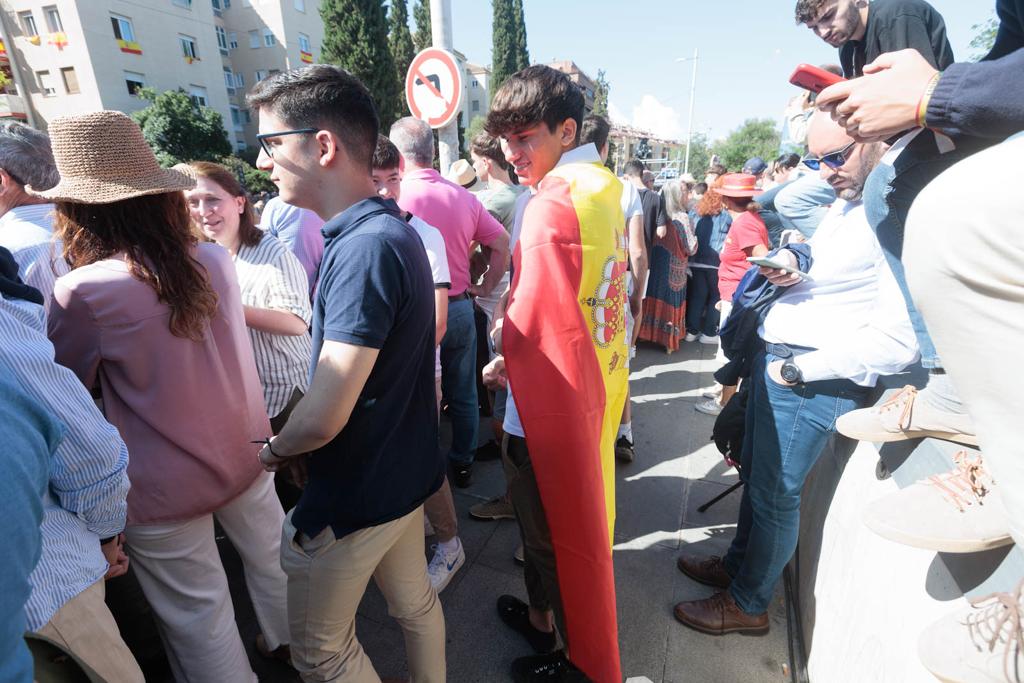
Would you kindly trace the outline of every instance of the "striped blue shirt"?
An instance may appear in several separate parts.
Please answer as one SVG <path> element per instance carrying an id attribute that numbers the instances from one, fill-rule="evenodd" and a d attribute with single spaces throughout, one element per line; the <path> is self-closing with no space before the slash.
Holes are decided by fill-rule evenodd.
<path id="1" fill-rule="evenodd" d="M 8 248 L 19 265 L 19 275 L 23 282 L 41 291 L 48 308 L 57 277 L 70 271 L 61 254 L 61 242 L 52 235 L 52 225 L 54 205 L 49 203 L 24 205 L 12 208 L 0 217 L 0 246 Z"/>
<path id="2" fill-rule="evenodd" d="M 45 334 L 44 310 L 40 306 L 19 300 L 10 300 L 0 296 L 0 362 L 8 367 L 27 394 L 48 409 L 65 427 L 65 434 L 50 465 L 49 486 L 43 500 L 42 552 L 40 561 L 30 578 L 32 593 L 26 605 L 28 628 L 33 631 L 40 629 L 66 602 L 103 577 L 109 567 L 99 547 L 99 540 L 119 534 L 125 526 L 129 485 L 127 474 L 128 452 L 116 429 L 107 422 L 78 378 L 69 370 L 55 363 L 53 346 Z"/>

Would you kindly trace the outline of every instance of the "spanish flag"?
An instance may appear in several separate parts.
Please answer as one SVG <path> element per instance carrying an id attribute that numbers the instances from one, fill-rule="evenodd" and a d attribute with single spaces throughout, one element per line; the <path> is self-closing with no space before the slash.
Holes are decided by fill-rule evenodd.
<path id="1" fill-rule="evenodd" d="M 597 683 L 621 683 L 611 542 L 614 522 L 614 441 L 628 388 L 625 275 L 627 266 L 620 183 L 601 163 L 573 162 L 558 166 L 543 179 L 525 211 L 520 238 L 513 256 L 515 270 L 503 332 L 506 369 L 514 394 L 552 538 L 572 662 Z"/>

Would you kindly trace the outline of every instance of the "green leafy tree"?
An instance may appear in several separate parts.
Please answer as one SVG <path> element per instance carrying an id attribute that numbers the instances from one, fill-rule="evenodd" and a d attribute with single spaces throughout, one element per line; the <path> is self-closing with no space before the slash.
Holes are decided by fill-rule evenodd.
<path id="1" fill-rule="evenodd" d="M 691 139 L 689 171 L 695 178 L 699 182 L 703 181 L 703 175 L 710 165 L 712 153 L 706 134 L 701 133 L 694 133 Z M 678 158 L 685 163 L 685 141 L 684 145 L 677 153 Z M 680 167 L 681 171 L 683 167 L 681 163 Z"/>
<path id="2" fill-rule="evenodd" d="M 383 0 L 321 0 L 320 10 L 325 35 L 322 48 L 322 61 L 342 66 L 361 80 L 373 96 L 376 103 L 382 126 L 386 127 L 399 117 L 403 109 L 401 102 L 401 88 L 388 42 L 387 20 Z"/>
<path id="3" fill-rule="evenodd" d="M 140 98 L 151 103 L 147 107 L 132 114 L 132 118 L 138 123 L 147 142 L 153 150 L 162 166 L 168 167 L 181 162 L 205 160 L 216 161 L 232 154 L 232 146 L 226 133 L 220 113 L 209 107 L 196 104 L 189 95 L 182 90 L 166 91 L 158 94 L 153 88 L 143 88 L 138 93 Z"/>
<path id="4" fill-rule="evenodd" d="M 429 0 L 416 0 L 413 9 L 413 17 L 416 29 L 413 35 L 413 42 L 416 53 L 432 46 L 432 24 L 429 4 Z"/>
<path id="5" fill-rule="evenodd" d="M 400 86 L 404 84 L 408 69 L 416 53 L 413 42 L 413 38 L 409 28 L 407 0 L 392 0 L 388 16 L 389 28 L 389 47 L 395 65 L 398 82 Z M 402 107 L 403 114 L 406 107 Z"/>
<path id="6" fill-rule="evenodd" d="M 484 126 L 487 119 L 481 115 L 477 115 L 472 118 L 468 127 L 465 133 L 465 138 L 471 143 L 472 141 L 479 133 L 484 132 Z"/>
<path id="7" fill-rule="evenodd" d="M 594 97 L 593 114 L 608 118 L 608 101 L 610 90 L 610 86 L 606 77 L 606 73 L 603 69 L 599 69 L 595 81 L 595 90 Z"/>
<path id="8" fill-rule="evenodd" d="M 517 42 L 517 30 L 513 7 L 513 0 L 492 0 L 493 15 L 492 30 L 492 71 L 490 87 L 491 97 L 496 93 L 507 78 L 518 71 Z"/>
<path id="9" fill-rule="evenodd" d="M 999 24 L 997 16 L 993 14 L 988 20 L 980 24 L 976 24 L 971 27 L 975 34 L 969 45 L 970 48 L 974 50 L 973 59 L 979 60 L 988 54 L 994 46 L 998 30 Z"/>
<path id="10" fill-rule="evenodd" d="M 512 0 L 512 17 L 514 24 L 514 51 L 515 69 L 513 73 L 523 69 L 530 65 L 530 61 L 527 43 L 527 37 L 523 4 L 523 0 Z"/>
<path id="11" fill-rule="evenodd" d="M 731 171 L 739 171 L 747 159 L 757 156 L 767 159 L 773 158 L 778 150 L 780 139 L 780 134 L 773 119 L 749 119 L 737 129 L 731 132 L 726 138 L 715 143 L 712 152 L 720 156 L 723 164 Z M 691 144 L 691 169 L 695 168 L 693 161 L 692 148 Z"/>
<path id="12" fill-rule="evenodd" d="M 233 171 L 244 187 L 249 193 L 254 194 L 264 191 L 272 192 L 277 190 L 270 178 L 269 174 L 254 167 L 244 159 L 239 156 L 229 156 L 219 160 L 223 165 Z"/>

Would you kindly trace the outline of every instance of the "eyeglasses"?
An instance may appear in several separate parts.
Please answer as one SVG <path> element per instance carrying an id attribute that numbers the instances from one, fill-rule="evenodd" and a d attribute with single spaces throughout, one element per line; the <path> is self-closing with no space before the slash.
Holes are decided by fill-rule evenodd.
<path id="1" fill-rule="evenodd" d="M 812 170 L 816 171 L 820 169 L 821 163 L 836 171 L 847 163 L 851 149 L 858 143 L 852 142 L 840 150 L 829 153 L 819 158 L 811 157 L 806 157 L 802 159 L 802 163 Z"/>
<path id="2" fill-rule="evenodd" d="M 267 144 L 267 139 L 281 137 L 290 135 L 315 133 L 318 129 L 314 128 L 297 129 L 259 134 L 256 137 L 263 151 L 268 157 L 273 158 L 273 151 L 271 146 Z"/>

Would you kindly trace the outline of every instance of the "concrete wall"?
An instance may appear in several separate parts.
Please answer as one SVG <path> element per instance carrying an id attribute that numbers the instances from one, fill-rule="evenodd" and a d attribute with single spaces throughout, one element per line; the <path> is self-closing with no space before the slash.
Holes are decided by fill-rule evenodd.
<path id="1" fill-rule="evenodd" d="M 798 573 L 799 606 L 808 661 L 808 673 L 811 683 L 934 683 L 934 678 L 922 667 L 917 654 L 918 635 L 934 621 L 967 605 L 965 596 L 977 597 L 996 591 L 1011 591 L 1024 573 L 1024 555 L 1018 547 L 973 554 L 936 553 L 897 544 L 876 535 L 861 522 L 862 510 L 873 500 L 952 467 L 952 456 L 961 446 L 936 440 L 885 445 L 880 451 L 872 444 L 836 439 L 826 449 L 804 488 L 800 545 L 794 567 Z M 901 386 L 905 378 L 892 378 L 891 386 Z"/>

